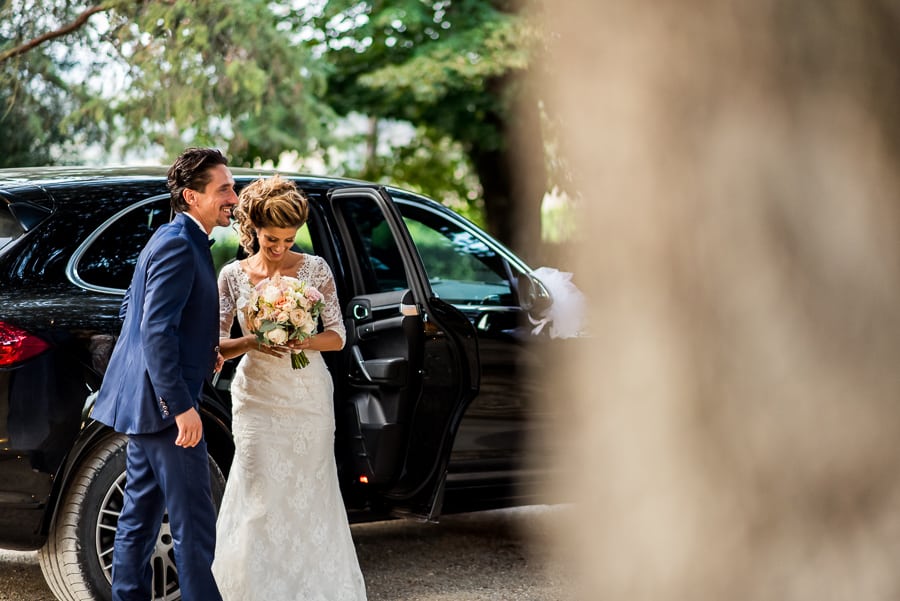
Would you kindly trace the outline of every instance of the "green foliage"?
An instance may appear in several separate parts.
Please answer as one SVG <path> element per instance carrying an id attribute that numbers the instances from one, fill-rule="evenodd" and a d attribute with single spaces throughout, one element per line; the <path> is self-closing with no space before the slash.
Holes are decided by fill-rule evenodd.
<path id="1" fill-rule="evenodd" d="M 38 97 L 24 90 L 18 90 L 12 95 L 6 90 L 0 90 L 0 129 L 4 133 L 0 138 L 0 168 L 5 167 L 43 165 L 51 160 L 50 145 L 44 143 L 44 127 L 49 129 L 58 140 L 60 129 L 59 125 L 66 115 L 54 110 L 52 106 L 42 106 Z"/>
<path id="2" fill-rule="evenodd" d="M 6 0 L 0 4 L 0 54 L 73 22 L 89 8 L 103 7 L 79 27 L 0 63 L 0 86 L 7 109 L 1 117 L 27 123 L 17 151 L 4 154 L 13 161 L 54 162 L 82 159 L 77 150 L 98 139 L 102 147 L 157 148 L 172 156 L 188 144 L 223 147 L 237 166 L 278 160 L 285 151 L 325 157 L 334 172 L 409 187 L 433 197 L 492 227 L 513 222 L 505 215 L 513 194 L 508 167 L 514 104 L 537 37 L 517 3 L 500 0 L 392 0 L 271 3 L 263 0 L 200 2 L 188 0 L 66 0 Z M 334 126 L 340 116 L 363 114 L 378 124 L 411 123 L 415 137 L 402 143 L 388 141 L 380 129 L 342 139 Z M 543 153 L 539 144 L 527 152 Z"/>
<path id="3" fill-rule="evenodd" d="M 237 165 L 275 158 L 284 150 L 305 149 L 310 137 L 325 137 L 331 111 L 317 101 L 325 81 L 297 31 L 274 14 L 268 3 L 252 0 L 233 0 L 227 3 L 197 2 L 190 0 L 107 0 L 105 11 L 96 15 L 77 31 L 43 44 L 18 57 L 0 78 L 0 84 L 7 88 L 13 78 L 48 63 L 60 72 L 63 62 L 77 62 L 77 70 L 60 74 L 67 94 L 66 124 L 90 124 L 108 146 L 123 136 L 126 143 L 140 147 L 157 144 L 171 156 L 189 144 L 224 147 Z M 73 21 L 87 6 L 63 0 L 35 3 L 25 0 L 9 0 L 0 6 L 0 22 L 9 23 L 7 40 L 0 39 L 0 52 Z"/>
<path id="4" fill-rule="evenodd" d="M 163 145 L 172 153 L 188 143 L 226 147 L 238 165 L 277 157 L 282 151 L 305 147 L 308 136 L 321 134 L 321 121 L 328 113 L 314 100 L 325 80 L 316 75 L 307 47 L 293 42 L 291 30 L 285 30 L 265 3 L 249 0 L 220 3 L 196 3 L 186 0 L 170 3 L 150 2 L 137 14 L 122 13 L 109 30 L 128 65 L 128 94 L 113 105 L 113 111 L 124 118 L 125 130 L 135 137 L 134 142 L 150 141 Z M 147 124 L 160 124 L 148 131 Z"/>
<path id="5" fill-rule="evenodd" d="M 403 64 L 391 64 L 359 77 L 359 84 L 372 89 L 380 90 L 389 100 L 411 99 L 415 105 L 434 105 L 452 93 L 460 91 L 479 90 L 486 79 L 502 76 L 510 68 L 526 68 L 527 60 L 520 41 L 521 36 L 512 19 L 494 19 L 477 29 L 465 31 L 457 35 L 428 44 Z"/>
<path id="6" fill-rule="evenodd" d="M 60 157 L 73 153 L 78 147 L 98 139 L 101 133 L 100 127 L 95 123 L 72 114 L 73 109 L 84 97 L 83 88 L 65 76 L 76 68 L 76 63 L 67 53 L 54 57 L 36 53 L 27 60 L 21 57 L 16 57 L 0 63 L 0 132 L 0 167 L 41 165 L 60 161 Z M 0 6 L 0 52 L 20 45 L 33 31 L 33 20 L 54 18 L 52 13 L 45 13 L 46 6 L 39 4 L 31 7 L 28 15 L 9 11 L 13 4 L 7 1 Z"/>
<path id="7" fill-rule="evenodd" d="M 480 183 L 461 145 L 449 137 L 423 127 L 413 130 L 411 139 L 393 140 L 390 131 L 403 126 L 396 122 L 383 120 L 375 122 L 377 133 L 365 132 L 345 135 L 329 149 L 327 167 L 329 173 L 363 179 L 400 187 L 430 197 L 455 210 L 482 227 L 484 222 Z"/>
<path id="8" fill-rule="evenodd" d="M 320 52 L 329 66 L 326 102 L 341 116 L 357 112 L 380 120 L 410 122 L 415 127 L 416 137 L 407 144 L 392 147 L 387 154 L 370 148 L 370 158 L 361 169 L 348 174 L 408 186 L 444 202 L 463 212 L 483 225 L 485 204 L 493 198 L 483 198 L 478 169 L 485 167 L 474 158 L 494 151 L 500 156 L 509 151 L 507 137 L 514 96 L 520 92 L 517 77 L 527 68 L 537 34 L 524 17 L 490 0 L 405 0 L 377 1 L 333 0 L 312 16 L 307 10 L 295 12 L 292 17 L 320 32 Z"/>
<path id="9" fill-rule="evenodd" d="M 459 143 L 446 136 L 440 136 L 423 128 L 416 131 L 416 136 L 409 144 L 392 147 L 390 156 L 379 156 L 369 164 L 363 174 L 368 179 L 394 184 L 430 197 L 462 214 L 480 226 L 484 226 L 483 203 L 479 181 Z"/>
<path id="10" fill-rule="evenodd" d="M 523 101 L 526 76 L 539 39 L 536 28 L 523 10 L 528 1 L 508 2 L 501 0 L 427 0 L 373 1 L 332 0 L 313 21 L 315 30 L 323 32 L 323 55 L 330 65 L 327 102 L 340 114 L 357 111 L 377 118 L 410 122 L 432 142 L 445 138 L 464 153 L 469 170 L 478 180 L 479 197 L 470 203 L 490 232 L 514 248 L 517 241 L 516 229 L 521 223 L 530 238 L 540 237 L 540 201 L 547 189 L 546 172 L 542 167 L 518 170 L 513 153 L 542 158 L 543 150 L 537 107 Z M 419 138 L 411 146 L 428 149 L 426 138 Z M 433 190 L 428 193 L 440 199 L 442 194 Z"/>
<path id="11" fill-rule="evenodd" d="M 331 66 L 328 79 L 328 101 L 341 115 L 354 111 L 384 118 L 406 120 L 418 126 L 433 128 L 463 143 L 498 147 L 501 143 L 496 120 L 490 117 L 508 115 L 510 90 L 499 85 L 508 75 L 526 68 L 534 33 L 524 18 L 513 13 L 500 11 L 488 0 L 462 0 L 458 2 L 413 0 L 361 2 L 350 0 L 335 0 L 328 3 L 322 14 L 311 20 L 311 25 L 324 33 L 324 57 Z"/>

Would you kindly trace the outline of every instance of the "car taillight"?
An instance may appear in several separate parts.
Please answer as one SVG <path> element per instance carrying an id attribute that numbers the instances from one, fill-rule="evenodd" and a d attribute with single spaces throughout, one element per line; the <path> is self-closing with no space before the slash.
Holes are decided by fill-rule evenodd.
<path id="1" fill-rule="evenodd" d="M 46 350 L 49 346 L 44 340 L 22 329 L 0 321 L 0 367 L 6 367 L 14 365 L 37 355 Z"/>

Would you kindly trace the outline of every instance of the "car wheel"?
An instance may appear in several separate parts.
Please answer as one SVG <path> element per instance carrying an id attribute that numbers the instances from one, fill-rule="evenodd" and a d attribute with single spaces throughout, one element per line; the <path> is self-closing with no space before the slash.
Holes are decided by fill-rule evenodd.
<path id="1" fill-rule="evenodd" d="M 59 601 L 98 601 L 111 599 L 111 578 L 113 547 L 118 517 L 121 511 L 125 485 L 126 449 L 127 437 L 116 435 L 106 439 L 85 458 L 57 511 L 48 540 L 39 552 L 39 562 L 50 589 Z M 173 540 L 166 513 L 163 518 L 155 550 L 152 556 L 154 600 L 173 601 L 181 598 L 174 558 Z M 214 459 L 210 457 L 212 495 L 217 511 L 221 501 L 226 480 Z"/>

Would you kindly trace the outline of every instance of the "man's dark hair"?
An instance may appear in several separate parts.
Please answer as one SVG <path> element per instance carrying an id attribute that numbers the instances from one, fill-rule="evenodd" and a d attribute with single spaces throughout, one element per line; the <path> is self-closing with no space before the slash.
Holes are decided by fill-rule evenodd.
<path id="1" fill-rule="evenodd" d="M 183 196 L 183 189 L 203 191 L 212 178 L 209 169 L 217 165 L 228 165 L 226 157 L 217 149 L 192 147 L 184 150 L 169 169 L 168 174 L 167 184 L 171 194 L 171 207 L 177 214 L 187 210 L 188 206 Z"/>

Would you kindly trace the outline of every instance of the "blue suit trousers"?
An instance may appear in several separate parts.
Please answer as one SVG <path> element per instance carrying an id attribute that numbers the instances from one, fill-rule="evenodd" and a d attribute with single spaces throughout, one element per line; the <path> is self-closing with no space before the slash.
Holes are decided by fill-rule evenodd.
<path id="1" fill-rule="evenodd" d="M 211 568 L 215 546 L 215 527 L 216 515 L 211 495 L 209 466 L 205 438 L 193 448 L 176 447 L 177 427 L 173 426 L 157 433 L 130 435 L 127 449 L 127 480 L 124 495 L 124 504 L 118 521 L 113 558 L 113 601 L 146 601 L 151 598 L 152 574 L 150 559 L 156 543 L 163 514 L 168 510 L 177 570 L 183 601 L 222 601 L 212 575 Z"/>

